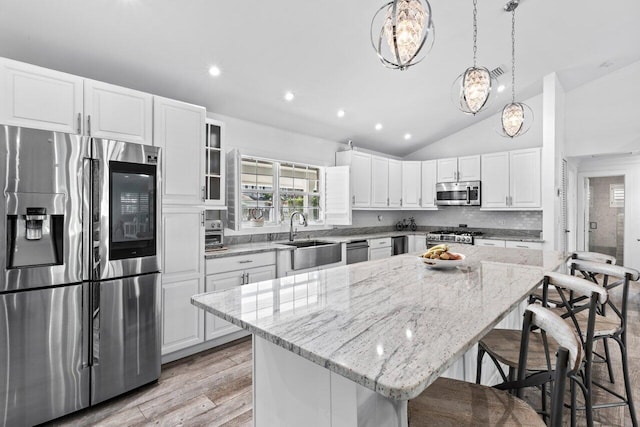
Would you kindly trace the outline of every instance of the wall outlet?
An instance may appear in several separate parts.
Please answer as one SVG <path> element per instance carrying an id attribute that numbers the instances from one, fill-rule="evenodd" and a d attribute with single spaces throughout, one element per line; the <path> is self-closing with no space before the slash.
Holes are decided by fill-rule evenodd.
<path id="1" fill-rule="evenodd" d="M 498 225 L 503 226 L 507 223 L 506 222 L 504 219 L 498 219 L 497 222 Z"/>

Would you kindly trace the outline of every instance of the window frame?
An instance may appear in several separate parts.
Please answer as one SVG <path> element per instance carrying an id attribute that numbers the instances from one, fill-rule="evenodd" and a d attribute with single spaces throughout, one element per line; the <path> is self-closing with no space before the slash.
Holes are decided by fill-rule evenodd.
<path id="1" fill-rule="evenodd" d="M 311 205 L 301 208 L 307 217 L 308 226 L 325 226 L 326 222 L 324 212 L 325 195 L 323 190 L 324 182 L 324 167 L 300 162 L 273 159 L 243 154 L 240 154 L 240 166 L 238 172 L 239 177 L 238 181 L 239 185 L 240 210 L 239 214 L 240 218 L 240 229 L 255 229 L 256 227 L 249 221 L 245 220 L 243 210 L 242 200 L 243 195 L 252 193 L 265 194 L 272 194 L 272 206 L 268 209 L 273 209 L 274 219 L 271 221 L 263 223 L 264 227 L 279 228 L 286 225 L 288 227 L 289 218 L 280 217 L 284 205 L 281 200 L 281 195 L 288 194 L 298 194 L 295 192 L 291 192 L 281 191 L 281 167 L 284 165 L 290 165 L 294 168 L 316 169 L 318 172 L 318 193 L 306 192 L 301 192 L 300 195 L 312 197 L 316 195 L 319 199 L 318 208 L 318 220 L 312 220 L 309 214 L 311 209 L 316 209 Z M 243 169 L 243 162 L 246 160 L 271 163 L 273 170 L 273 191 L 268 191 L 256 189 L 255 190 L 245 189 L 242 181 Z"/>

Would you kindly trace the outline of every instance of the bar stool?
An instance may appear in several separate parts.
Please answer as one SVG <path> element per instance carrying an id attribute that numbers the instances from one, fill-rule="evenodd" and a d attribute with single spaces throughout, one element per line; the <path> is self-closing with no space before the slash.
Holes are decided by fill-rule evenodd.
<path id="1" fill-rule="evenodd" d="M 593 425 L 590 385 L 592 378 L 593 343 L 594 339 L 595 321 L 599 305 L 607 301 L 608 297 L 607 290 L 585 279 L 558 273 L 547 273 L 543 279 L 542 298 L 542 305 L 547 307 L 548 303 L 547 297 L 551 289 L 555 289 L 555 294 L 559 301 L 557 308 L 552 309 L 559 317 L 567 319 L 566 323 L 577 332 L 584 350 L 584 366 L 580 373 L 581 381 L 574 381 L 570 384 L 571 390 L 571 426 L 576 424 L 576 385 L 580 388 L 584 397 L 587 422 L 589 426 Z M 518 338 L 520 331 L 505 329 L 493 329 L 479 343 L 477 361 L 476 383 L 480 383 L 482 372 L 482 362 L 485 352 L 491 358 L 504 381 L 512 379 L 515 373 L 521 371 L 521 364 L 519 359 L 520 345 Z M 536 337 L 527 362 L 527 370 L 532 371 L 544 371 L 546 368 L 544 348 L 542 344 L 542 337 Z M 542 411 L 546 412 L 546 388 L 542 385 Z M 507 365 L 509 369 L 508 378 L 499 363 Z M 579 306 L 573 303 L 578 300 L 587 300 L 586 304 Z M 586 323 L 580 323 L 578 318 L 582 319 L 586 315 Z"/>
<path id="2" fill-rule="evenodd" d="M 545 426 L 545 422 L 533 408 L 520 399 L 522 388 L 540 383 L 553 381 L 551 412 L 551 427 L 558 427 L 562 425 L 563 406 L 566 378 L 573 378 L 581 365 L 583 355 L 582 346 L 576 334 L 570 326 L 554 313 L 538 305 L 531 305 L 526 308 L 520 342 L 522 351 L 519 357 L 522 368 L 518 373 L 517 380 L 493 388 L 451 379 L 439 378 L 421 394 L 408 402 L 408 423 L 410 427 L 433 426 L 443 427 L 450 426 L 488 426 L 492 425 Z M 546 371 L 526 378 L 529 345 L 534 336 L 541 336 L 546 349 Z M 550 348 L 557 350 L 555 358 L 555 371 L 551 361 Z M 506 389 L 517 389 L 516 395 L 509 394 Z M 541 334 L 530 333 L 535 328 L 540 328 Z"/>
<path id="3" fill-rule="evenodd" d="M 610 299 L 600 307 L 600 314 L 596 318 L 594 329 L 595 340 L 602 339 L 605 351 L 605 356 L 597 355 L 607 363 L 610 380 L 614 383 L 610 354 L 607 343 L 607 339 L 612 339 L 618 343 L 621 353 L 623 375 L 625 384 L 625 397 L 603 385 L 593 380 L 592 384 L 606 391 L 621 401 L 594 405 L 593 409 L 628 405 L 633 426 L 638 427 L 637 418 L 632 397 L 631 384 L 629 376 L 629 370 L 627 350 L 627 323 L 628 297 L 630 282 L 640 280 L 640 274 L 637 270 L 625 267 L 597 262 L 574 259 L 571 263 L 571 272 L 573 276 L 579 271 L 587 278 L 597 284 L 597 275 L 603 275 L 602 284 L 603 288 L 609 291 L 614 288 L 622 285 L 622 301 L 620 307 L 616 306 Z M 612 310 L 615 316 L 605 316 L 607 307 Z M 583 315 L 578 320 L 579 324 L 584 324 L 585 320 Z M 611 277 L 619 279 L 612 283 L 608 283 Z"/>

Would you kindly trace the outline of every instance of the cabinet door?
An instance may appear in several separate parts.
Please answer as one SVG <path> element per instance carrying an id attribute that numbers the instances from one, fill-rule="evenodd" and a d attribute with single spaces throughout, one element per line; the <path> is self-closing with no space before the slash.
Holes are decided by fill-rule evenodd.
<path id="1" fill-rule="evenodd" d="M 370 251 L 369 260 L 375 260 L 387 258 L 391 256 L 392 255 L 391 248 L 389 247 L 385 247 L 381 248 L 371 248 Z"/>
<path id="2" fill-rule="evenodd" d="M 372 196 L 371 205 L 373 207 L 388 207 L 389 198 L 389 161 L 387 158 L 372 156 L 371 161 L 371 177 L 370 181 L 371 185 L 371 192 Z"/>
<path id="3" fill-rule="evenodd" d="M 268 266 L 259 267 L 248 269 L 246 271 L 247 276 L 248 280 L 247 283 L 251 283 L 275 279 L 276 277 L 276 265 L 270 265 Z"/>
<path id="4" fill-rule="evenodd" d="M 83 78 L 32 65 L 6 59 L 0 58 L 0 124 L 26 127 L 75 134 L 82 134 L 83 92 Z"/>
<path id="5" fill-rule="evenodd" d="M 350 172 L 348 166 L 337 166 L 335 167 L 327 167 L 325 170 L 325 190 L 324 194 L 325 208 L 325 223 L 335 225 L 352 225 L 352 217 L 350 191 Z"/>
<path id="6" fill-rule="evenodd" d="M 481 202 L 483 208 L 504 208 L 508 206 L 509 186 L 509 152 L 497 153 L 482 155 L 481 162 L 482 163 Z"/>
<path id="7" fill-rule="evenodd" d="M 204 202 L 204 175 L 205 125 L 206 113 L 205 108 L 164 98 L 154 97 L 154 109 L 155 113 L 154 128 L 154 144 L 162 149 L 162 170 L 163 204 L 199 204 Z"/>
<path id="8" fill-rule="evenodd" d="M 420 207 L 421 189 L 421 162 L 406 161 L 402 163 L 402 207 L 411 208 Z"/>
<path id="9" fill-rule="evenodd" d="M 388 187 L 389 195 L 389 207 L 402 207 L 402 162 L 397 160 L 393 160 L 389 159 L 389 189 Z"/>
<path id="10" fill-rule="evenodd" d="M 204 310 L 191 304 L 191 297 L 204 291 L 203 276 L 175 281 L 168 281 L 163 275 L 162 292 L 162 356 L 167 354 L 204 342 Z"/>
<path id="11" fill-rule="evenodd" d="M 84 104 L 86 119 L 86 133 L 92 137 L 118 140 L 147 145 L 152 145 L 153 113 L 153 97 L 149 94 L 93 80 L 84 80 Z"/>
<path id="12" fill-rule="evenodd" d="M 458 162 L 458 158 L 448 158 L 446 159 L 437 159 L 437 182 L 457 182 Z"/>
<path id="13" fill-rule="evenodd" d="M 353 207 L 369 207 L 371 204 L 371 156 L 363 153 L 352 152 L 351 172 Z"/>
<path id="14" fill-rule="evenodd" d="M 481 164 L 480 155 L 476 155 L 472 156 L 458 157 L 458 181 L 477 181 L 481 179 Z"/>
<path id="15" fill-rule="evenodd" d="M 244 270 L 235 271 L 210 275 L 206 275 L 206 292 L 218 291 L 242 286 L 245 272 Z M 240 328 L 220 318 L 209 313 L 205 313 L 206 323 L 206 340 L 217 338 L 240 330 Z"/>
<path id="16" fill-rule="evenodd" d="M 536 148 L 534 149 L 520 150 L 510 152 L 510 179 L 511 207 L 518 208 L 536 208 L 541 206 L 541 170 L 540 149 Z"/>
<path id="17" fill-rule="evenodd" d="M 421 207 L 435 207 L 436 195 L 435 188 L 437 180 L 437 162 L 433 159 L 428 161 L 423 161 L 421 166 Z"/>
<path id="18" fill-rule="evenodd" d="M 201 208 L 193 207 L 164 207 L 162 214 L 163 227 L 162 250 L 162 265 L 163 279 L 169 279 L 198 276 L 204 274 L 204 237 L 203 216 L 204 212 Z"/>
<path id="19" fill-rule="evenodd" d="M 206 138 L 204 175 L 205 183 L 205 200 L 207 205 L 218 206 L 225 206 L 225 166 L 226 166 L 224 145 L 223 143 L 224 127 L 222 123 L 211 119 L 206 119 L 206 127 L 205 138 Z"/>

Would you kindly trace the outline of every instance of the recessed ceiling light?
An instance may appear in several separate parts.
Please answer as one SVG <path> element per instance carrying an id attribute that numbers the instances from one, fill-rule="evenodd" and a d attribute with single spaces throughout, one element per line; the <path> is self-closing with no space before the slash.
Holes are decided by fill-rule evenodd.
<path id="1" fill-rule="evenodd" d="M 284 96 L 284 99 L 289 102 L 293 100 L 295 96 L 294 95 L 291 91 L 287 91 Z"/>
<path id="2" fill-rule="evenodd" d="M 221 71 L 219 67 L 215 65 L 214 65 L 209 68 L 209 74 L 214 77 L 217 77 L 221 75 Z"/>
<path id="3" fill-rule="evenodd" d="M 345 116 L 345 111 L 341 109 L 337 111 L 337 117 L 342 118 Z"/>
<path id="4" fill-rule="evenodd" d="M 375 126 L 375 130 L 380 131 L 383 127 L 381 123 L 377 123 Z"/>
<path id="5" fill-rule="evenodd" d="M 406 133 L 404 136 L 405 141 L 406 140 L 410 140 L 412 136 L 410 133 Z"/>
<path id="6" fill-rule="evenodd" d="M 498 86 L 497 91 L 500 93 L 504 91 L 506 87 L 504 86 L 506 85 L 502 85 L 502 84 Z"/>

